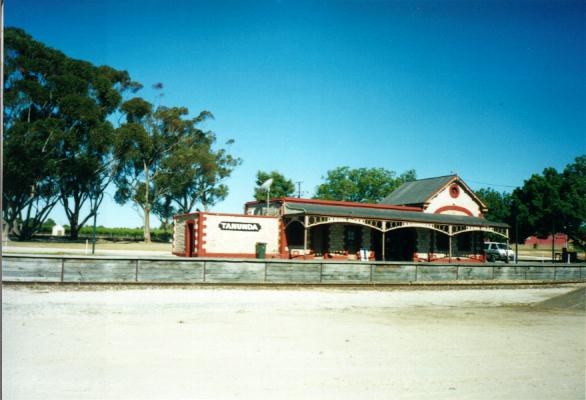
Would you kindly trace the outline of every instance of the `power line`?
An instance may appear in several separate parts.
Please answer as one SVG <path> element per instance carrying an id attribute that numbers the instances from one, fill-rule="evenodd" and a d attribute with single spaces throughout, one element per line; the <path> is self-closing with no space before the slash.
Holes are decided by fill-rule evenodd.
<path id="1" fill-rule="evenodd" d="M 467 182 L 485 185 L 489 186 L 500 187 L 512 188 L 516 188 L 519 186 L 506 185 L 500 184 L 496 184 L 484 182 L 477 181 L 465 179 L 464 181 Z"/>

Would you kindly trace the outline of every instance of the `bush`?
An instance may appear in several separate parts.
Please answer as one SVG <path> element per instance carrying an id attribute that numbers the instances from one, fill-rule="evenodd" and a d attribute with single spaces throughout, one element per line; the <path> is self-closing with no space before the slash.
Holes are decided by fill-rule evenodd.
<path id="1" fill-rule="evenodd" d="M 96 237 L 104 239 L 133 240 L 139 241 L 143 239 L 144 235 L 143 229 L 139 228 L 134 229 L 128 228 L 108 228 L 101 226 L 96 227 Z M 151 232 L 151 240 L 159 242 L 168 242 L 172 237 L 172 232 L 159 229 L 153 229 Z M 80 236 L 87 237 L 93 237 L 93 227 L 89 226 L 81 227 Z"/>

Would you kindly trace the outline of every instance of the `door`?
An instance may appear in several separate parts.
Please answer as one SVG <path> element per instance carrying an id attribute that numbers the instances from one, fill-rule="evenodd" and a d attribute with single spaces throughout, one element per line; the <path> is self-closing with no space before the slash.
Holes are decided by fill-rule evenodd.
<path id="1" fill-rule="evenodd" d="M 194 225 L 195 227 L 194 221 L 187 221 L 186 224 L 185 228 L 186 230 L 185 235 L 186 255 L 187 257 L 191 257 L 194 255 L 195 251 L 195 238 Z"/>

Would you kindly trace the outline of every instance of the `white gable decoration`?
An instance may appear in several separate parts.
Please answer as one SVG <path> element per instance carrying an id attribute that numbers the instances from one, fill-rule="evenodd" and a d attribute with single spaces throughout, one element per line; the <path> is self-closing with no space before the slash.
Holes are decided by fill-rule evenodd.
<path id="1" fill-rule="evenodd" d="M 443 188 L 428 200 L 428 204 L 424 211 L 428 213 L 443 214 L 482 217 L 482 211 L 484 207 L 477 198 L 469 193 L 469 189 L 462 184 L 459 180 L 454 180 Z"/>

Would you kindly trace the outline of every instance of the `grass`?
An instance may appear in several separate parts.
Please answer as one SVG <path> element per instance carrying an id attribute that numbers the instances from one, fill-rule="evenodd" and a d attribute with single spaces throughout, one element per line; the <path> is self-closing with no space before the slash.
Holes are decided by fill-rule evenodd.
<path id="1" fill-rule="evenodd" d="M 535 248 L 531 245 L 522 245 L 520 244 L 518 248 L 520 256 L 525 256 L 542 257 L 546 259 L 551 259 L 551 246 L 539 246 Z M 570 251 L 578 251 L 578 259 L 582 260 L 586 259 L 586 253 L 570 247 Z M 555 253 L 562 253 L 562 246 L 555 246 Z M 511 246 L 514 251 L 515 247 L 514 244 Z"/>

